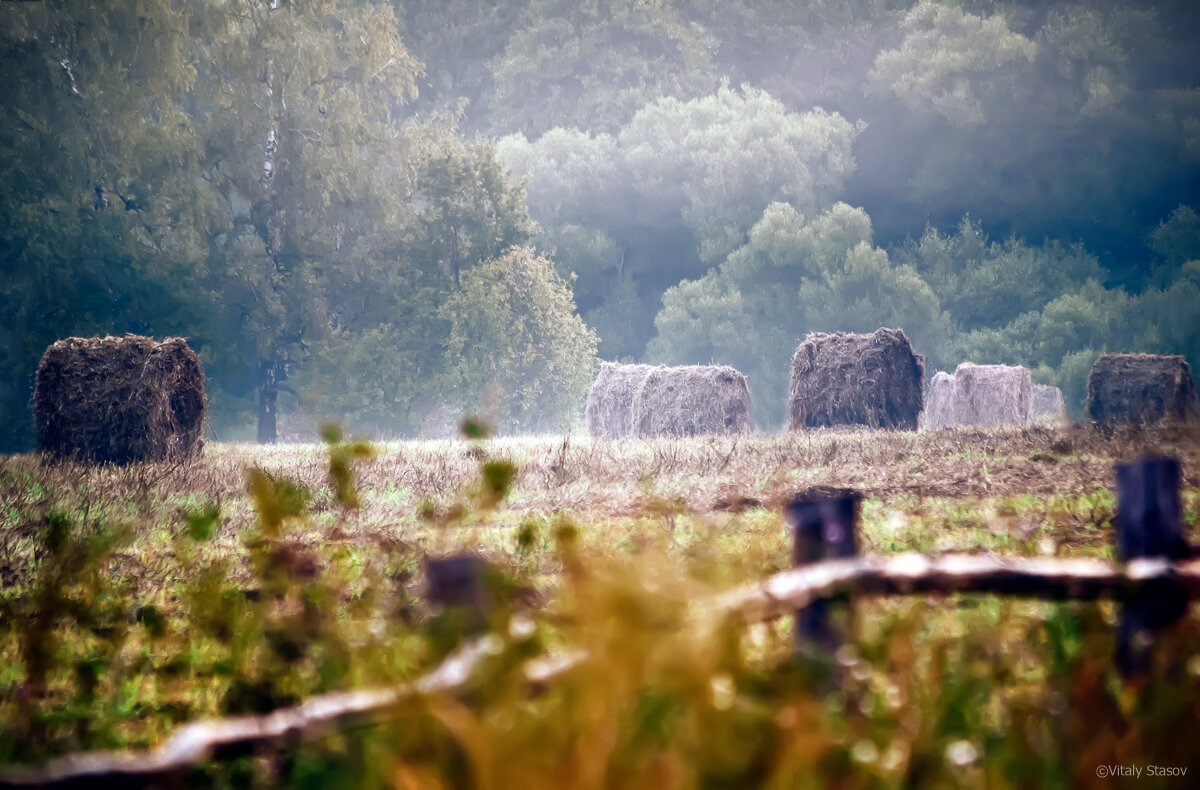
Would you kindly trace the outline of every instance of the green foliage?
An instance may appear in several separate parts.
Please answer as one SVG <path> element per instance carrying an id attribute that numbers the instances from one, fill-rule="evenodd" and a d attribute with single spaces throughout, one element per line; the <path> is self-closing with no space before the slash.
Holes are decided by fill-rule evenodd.
<path id="1" fill-rule="evenodd" d="M 643 358 L 666 289 L 699 280 L 743 246 L 770 203 L 785 203 L 811 219 L 841 199 L 870 213 L 875 244 L 889 249 L 890 272 L 911 265 L 975 350 L 1000 337 L 1014 343 L 1008 354 L 1049 371 L 1085 347 L 1194 352 L 1188 263 L 1193 261 L 1200 110 L 1194 42 L 1200 19 L 1192 5 L 1165 0 L 1141 4 L 967 0 L 898 0 L 731 3 L 703 0 L 450 2 L 321 2 L 226 5 L 9 3 L 0 8 L 0 63 L 9 79 L 0 92 L 0 304 L 8 318 L 0 334 L 0 439 L 7 450 L 30 446 L 29 394 L 40 350 L 61 336 L 132 332 L 187 336 L 207 367 L 213 424 L 221 437 L 244 436 L 257 396 L 267 439 L 275 406 L 300 436 L 326 415 L 376 435 L 414 434 L 443 421 L 448 321 L 438 315 L 469 269 L 533 239 L 573 284 L 579 313 L 597 331 L 604 358 Z M 876 309 L 861 284 L 884 269 L 880 258 L 857 252 L 837 283 L 810 283 L 807 300 Z M 1103 337 L 1087 325 L 1097 298 L 1066 299 L 1092 279 L 1127 295 L 1130 317 Z M 922 302 L 915 280 L 901 278 L 879 292 L 880 299 Z M 508 184 L 501 162 L 528 179 L 529 222 L 522 191 Z M 713 304 L 748 296 L 741 282 L 707 296 Z M 463 130 L 502 137 L 498 145 L 463 142 Z M 922 341 L 936 359 L 948 352 L 933 333 Z M 925 225 L 924 236 L 891 247 Z"/>
<path id="2" fill-rule="evenodd" d="M 468 411 L 480 405 L 502 430 L 528 433 L 566 429 L 578 419 L 596 367 L 596 337 L 575 313 L 569 284 L 556 275 L 551 261 L 525 247 L 517 247 L 463 275 L 462 288 L 447 299 L 438 316 L 451 325 L 446 344 L 446 390 Z"/>
<path id="3" fill-rule="evenodd" d="M 894 237 L 913 232 L 892 220 L 911 211 L 945 228 L 966 210 L 1003 232 L 1031 238 L 1081 239 L 1127 283 L 1145 276 L 1136 251 L 1148 229 L 1146 223 L 1180 201 L 1167 202 L 1148 185 L 1178 183 L 1171 167 L 1193 168 L 1198 161 L 1186 142 L 1195 117 L 1194 99 L 1175 90 L 1177 72 L 1165 64 L 1190 35 L 1194 21 L 1174 14 L 1178 7 L 1054 3 L 1036 8 L 1021 2 L 920 3 L 913 7 L 905 40 L 878 52 L 873 84 L 881 103 L 863 111 L 871 126 L 857 152 L 863 177 L 857 186 L 874 199 L 862 199 L 885 235 Z M 906 110 L 897 117 L 883 99 L 890 94 L 905 102 Z M 1135 217 L 1128 212 L 1135 206 L 1149 216 Z M 879 115 L 891 122 L 886 128 L 875 122 Z"/>
<path id="4" fill-rule="evenodd" d="M 1100 352 L 1086 348 L 1065 354 L 1060 363 L 1054 380 L 1047 382 L 1058 386 L 1063 392 L 1065 401 L 1074 417 L 1081 419 L 1085 416 L 1084 407 L 1086 403 L 1088 376 Z"/>
<path id="5" fill-rule="evenodd" d="M 87 708 L 97 699 L 98 675 L 107 669 L 130 635 L 128 603 L 121 589 L 101 568 L 110 555 L 128 541 L 132 533 L 127 527 L 96 522 L 80 523 L 67 513 L 53 510 L 47 511 L 35 542 L 36 574 L 21 596 L 6 596 L 3 602 L 5 618 L 17 642 L 17 655 L 8 654 L 9 667 L 18 668 L 23 697 L 8 712 L 26 744 L 42 749 L 59 736 L 60 722 L 72 724 L 76 740 L 85 740 L 105 733 L 105 724 L 94 720 Z M 51 695 L 65 669 L 76 689 L 76 696 L 56 711 L 44 711 L 37 702 Z M 13 740 L 6 738 L 0 749 L 9 760 L 14 756 Z M 69 634 L 83 642 L 83 651 L 63 638 Z"/>
<path id="6" fill-rule="evenodd" d="M 851 147 L 861 127 L 820 109 L 795 114 L 766 92 L 749 88 L 737 91 L 726 85 L 707 97 L 686 101 L 666 97 L 646 104 L 614 135 L 556 128 L 531 143 L 523 134 L 506 137 L 497 144 L 503 161 L 527 181 L 531 214 L 544 227 L 539 246 L 552 250 L 560 272 L 579 274 L 576 297 L 588 321 L 598 328 L 605 357 L 640 357 L 660 292 L 684 278 L 698 276 L 742 243 L 753 224 L 772 201 L 783 201 L 806 213 L 827 207 L 855 168 Z"/>
<path id="7" fill-rule="evenodd" d="M 493 145 L 483 143 L 465 144 L 458 139 L 455 126 L 447 119 L 426 127 L 406 126 L 407 143 L 413 150 L 410 167 L 414 171 L 405 194 L 418 208 L 414 215 L 413 238 L 408 245 L 408 254 L 420 269 L 439 271 L 450 276 L 455 286 L 459 285 L 462 273 L 481 262 L 497 257 L 510 247 L 529 242 L 535 229 L 526 212 L 523 189 L 511 186 Z"/>
<path id="8" fill-rule="evenodd" d="M 721 43 L 717 55 L 719 66 L 732 84 L 751 84 L 766 90 L 792 108 L 822 107 L 836 109 L 848 118 L 864 118 L 868 109 L 862 89 L 880 46 L 894 40 L 912 0 L 813 0 L 801 4 L 783 0 L 759 0 L 753 3 L 731 3 L 720 0 L 693 0 L 689 4 L 697 24 L 704 26 Z"/>
<path id="9" fill-rule="evenodd" d="M 378 436 L 420 434 L 431 411 L 445 404 L 441 379 L 453 361 L 444 350 L 452 325 L 438 310 L 461 288 L 472 269 L 533 237 L 533 226 L 523 206 L 523 190 L 510 185 L 492 146 L 460 142 L 452 118 L 434 122 L 405 126 L 406 166 L 398 172 L 396 185 L 413 209 L 404 217 L 406 237 L 387 258 L 366 247 L 358 257 L 328 271 L 326 285 L 341 296 L 309 350 L 309 359 L 293 376 L 300 416 L 311 422 L 333 418 L 356 431 Z"/>
<path id="10" fill-rule="evenodd" d="M 817 109 L 802 114 L 792 112 L 768 93 L 747 88 L 738 93 L 724 84 L 714 95 L 686 102 L 668 98 L 646 105 L 619 134 L 619 142 L 627 170 L 637 187 L 660 212 L 679 215 L 696 236 L 703 261 L 718 261 L 733 249 L 771 201 L 785 201 L 801 212 L 814 212 L 829 205 L 841 191 L 854 166 L 852 143 L 861 128 L 836 114 Z"/>
<path id="11" fill-rule="evenodd" d="M 156 467 L 96 470 L 7 459 L 0 470 L 0 504 L 17 503 L 36 529 L 25 544 L 7 528 L 5 559 L 32 555 L 31 566 L 0 565 L 7 583 L 0 597 L 0 761 L 27 764 L 75 749 L 142 748 L 161 742 L 184 722 L 226 714 L 267 713 L 318 693 L 400 684 L 426 671 L 462 640 L 461 621 L 420 604 L 419 562 L 431 552 L 469 551 L 495 564 L 485 580 L 496 611 L 482 620 L 484 659 L 472 665 L 461 694 L 420 694 L 396 707 L 383 724 L 355 726 L 247 758 L 198 766 L 187 781 L 208 785 L 256 781 L 273 786 L 382 786 L 476 781 L 497 786 L 647 786 L 842 784 L 848 786 L 1074 784 L 1120 758 L 1198 768 L 1188 743 L 1170 736 L 1200 723 L 1197 619 L 1190 615 L 1155 644 L 1155 670 L 1144 680 L 1125 684 L 1112 666 L 1118 609 L 1111 603 L 1040 603 L 985 596 L 856 601 L 851 637 L 836 654 L 796 658 L 787 622 L 742 626 L 702 603 L 734 585 L 788 567 L 791 553 L 778 513 L 755 507 L 743 513 L 694 512 L 669 492 L 745 478 L 747 462 L 774 471 L 776 496 L 797 484 L 780 472 L 832 464 L 837 475 L 942 469 L 952 491 L 989 465 L 1001 495 L 973 499 L 909 496 L 884 479 L 864 506 L 863 544 L 897 550 L 983 547 L 1032 554 L 1048 541 L 1079 557 L 1082 539 L 1110 548 L 1114 498 L 1103 482 L 1115 454 L 1168 441 L 1194 456 L 1196 437 L 1163 429 L 1113 443 L 1088 430 L 1003 436 L 849 436 L 658 442 L 642 449 L 496 439 L 429 451 L 425 442 L 378 448 L 378 461 L 321 475 L 322 458 L 312 450 L 222 448 L 224 464 L 208 459 L 166 479 Z M 448 495 L 454 503 L 428 531 L 388 502 L 379 521 L 383 482 L 400 474 Z M 596 493 L 595 506 L 549 514 L 527 509 L 534 490 L 562 491 L 563 482 L 545 479 L 551 463 Z M 209 537 L 196 541 L 173 504 L 184 490 L 202 512 L 226 492 Z M 225 477 L 246 458 L 274 471 L 249 500 L 232 498 Z M 1025 491 L 1032 466 L 1084 484 L 1084 493 L 1040 496 Z M 555 665 L 527 662 L 546 650 L 576 665 L 530 692 L 530 672 Z M 334 522 L 326 511 L 343 483 L 360 494 L 362 509 Z M 127 530 L 106 519 L 129 504 L 143 509 Z M 447 491 L 447 465 L 469 466 L 460 492 Z M 622 485 L 640 492 L 640 505 L 607 502 Z M 1028 454 L 1066 443 L 1052 467 Z M 617 461 L 663 470 L 641 482 Z M 328 429 L 329 457 L 353 446 Z M 1184 489 L 1184 512 L 1194 514 L 1198 491 Z M 124 501 L 130 490 L 143 492 L 141 505 Z"/>
<path id="12" fill-rule="evenodd" d="M 344 441 L 339 427 L 333 424 L 327 424 L 322 432 L 329 449 L 329 467 L 328 476 L 333 485 L 335 502 L 348 509 L 358 509 L 360 505 L 360 497 L 353 480 L 353 467 L 355 463 L 373 460 L 375 456 L 373 448 L 366 442 L 361 440 L 351 441 Z"/>
<path id="13" fill-rule="evenodd" d="M 526 5 L 522 24 L 507 41 L 502 56 L 494 61 L 494 94 L 490 99 L 490 121 L 493 129 L 522 129 L 536 136 L 556 126 L 613 132 L 649 102 L 668 96 L 687 99 L 710 92 L 717 83 L 711 57 L 712 42 L 702 29 L 687 23 L 676 0 L 615 0 L 609 3 L 579 3 L 561 0 L 532 0 Z"/>
<path id="14" fill-rule="evenodd" d="M 484 494 L 481 505 L 486 508 L 493 508 L 501 502 L 507 495 L 518 473 L 518 467 L 510 461 L 504 460 L 494 460 L 483 463 L 481 472 Z"/>
<path id="15" fill-rule="evenodd" d="M 213 537 L 220 523 L 221 515 L 220 502 L 201 508 L 195 509 L 185 513 L 186 534 L 192 540 L 198 542 L 207 541 Z"/>
<path id="16" fill-rule="evenodd" d="M 1159 281 L 1169 283 L 1178 276 L 1181 268 L 1189 262 L 1200 260 L 1200 216 L 1192 207 L 1180 205 L 1151 232 L 1147 246 L 1159 257 L 1160 267 L 1156 274 Z"/>
<path id="17" fill-rule="evenodd" d="M 1039 353 L 1048 361 L 1059 359 L 1071 350 L 1103 347 L 1108 340 L 1128 337 L 1129 301 L 1122 291 L 1109 291 L 1102 288 L 1098 282 L 1090 279 L 1079 291 L 1064 293 L 1044 306 L 1036 336 Z"/>
<path id="18" fill-rule="evenodd" d="M 1101 351 L 1122 351 L 1134 348 L 1130 328 L 1141 323 L 1139 303 L 1120 290 L 1106 290 L 1093 279 L 1047 303 L 1043 309 L 1023 314 L 1004 326 L 970 331 L 962 334 L 957 341 L 957 351 L 961 360 L 998 362 L 1054 370 L 1050 383 L 1062 389 L 1070 413 L 1077 418 L 1082 417 L 1090 366 Z"/>
<path id="19" fill-rule="evenodd" d="M 395 111 L 414 91 L 419 66 L 402 47 L 391 8 L 379 5 L 342 6 L 332 0 L 308 5 L 288 4 L 274 9 L 254 3 L 244 9 L 209 9 L 198 19 L 203 38 L 198 47 L 202 74 L 194 93 L 194 133 L 204 146 L 203 181 L 211 215 L 200 229 L 210 253 L 193 282 L 197 293 L 207 296 L 220 318 L 209 337 L 223 357 L 238 361 L 254 378 L 260 401 L 259 440 L 274 441 L 275 392 L 293 364 L 303 361 L 307 345 L 320 338 L 334 308 L 328 294 L 344 268 L 358 274 L 399 242 L 406 213 L 396 159 Z"/>
<path id="20" fill-rule="evenodd" d="M 463 438 L 470 440 L 483 439 L 487 438 L 491 433 L 491 429 L 487 424 L 477 418 L 472 417 L 468 417 L 463 419 L 460 425 L 460 432 Z"/>
<path id="21" fill-rule="evenodd" d="M 619 224 L 629 211 L 615 199 L 623 183 L 627 183 L 628 174 L 622 171 L 617 139 L 606 133 L 593 134 L 579 129 L 555 127 L 531 142 L 523 133 L 504 136 L 497 143 L 498 156 L 506 167 L 525 180 L 528 196 L 527 205 L 531 213 L 543 226 L 556 227 L 600 219 L 606 224 Z"/>
<path id="22" fill-rule="evenodd" d="M 1093 279 L 1051 300 L 1041 309 L 1024 313 L 1004 326 L 976 329 L 961 334 L 954 343 L 961 359 L 998 361 L 1053 372 L 1045 378 L 1062 389 L 1070 411 L 1077 419 L 1083 416 L 1087 379 L 1091 365 L 1102 351 L 1183 354 L 1193 366 L 1200 362 L 1200 349 L 1195 342 L 1200 325 L 1200 269 L 1190 262 L 1181 269 L 1179 278 L 1166 290 L 1149 289 L 1132 297 L 1121 289 L 1106 289 Z"/>
<path id="23" fill-rule="evenodd" d="M 987 110 L 995 105 L 995 96 L 1003 96 L 1020 74 L 1020 67 L 1033 61 L 1037 51 L 1036 43 L 1009 28 L 1003 16 L 980 17 L 966 13 L 958 6 L 933 0 L 921 0 L 907 14 L 903 23 L 905 37 L 899 49 L 880 51 L 868 80 L 869 90 L 890 91 L 915 111 L 937 113 L 955 125 L 980 125 L 988 119 Z"/>
<path id="24" fill-rule="evenodd" d="M 479 129 L 488 123 L 487 97 L 493 93 L 493 61 L 501 55 L 509 39 L 519 27 L 528 0 L 405 0 L 394 3 L 402 37 L 408 51 L 424 65 L 424 73 L 418 81 L 419 95 L 414 103 L 416 110 L 450 111 L 465 102 L 468 128 Z"/>
<path id="25" fill-rule="evenodd" d="M 295 519 L 303 516 L 306 512 L 312 497 L 311 491 L 304 485 L 288 479 L 282 479 L 260 469 L 254 468 L 248 471 L 249 480 L 248 488 L 260 520 L 262 532 L 267 538 L 275 538 L 279 536 L 287 519 Z"/>
<path id="26" fill-rule="evenodd" d="M 167 2 L 152 2 L 142 6 L 88 2 L 3 5 L 0 9 L 0 65 L 7 77 L 0 96 L 0 208 L 0 308 L 6 316 L 0 340 L 0 447 L 23 447 L 31 440 L 32 424 L 28 409 L 36 365 L 44 348 L 61 337 L 139 331 L 152 324 L 178 333 L 187 323 L 181 284 L 196 251 L 175 246 L 169 234 L 192 210 L 180 196 L 202 153 L 187 133 L 187 114 L 174 99 L 190 88 L 197 76 L 184 51 L 190 44 L 187 27 Z"/>
<path id="27" fill-rule="evenodd" d="M 1107 275 L 1094 257 L 1079 246 L 1067 247 L 1058 242 L 1049 242 L 1039 247 L 1011 237 L 1002 242 L 991 241 L 979 223 L 964 215 L 955 233 L 943 235 L 929 226 L 918 240 L 909 239 L 894 254 L 895 259 L 916 269 L 940 298 L 944 306 L 965 330 L 1006 324 L 1022 313 L 1039 309 L 1055 297 L 1081 285 L 1088 280 L 1101 280 Z"/>

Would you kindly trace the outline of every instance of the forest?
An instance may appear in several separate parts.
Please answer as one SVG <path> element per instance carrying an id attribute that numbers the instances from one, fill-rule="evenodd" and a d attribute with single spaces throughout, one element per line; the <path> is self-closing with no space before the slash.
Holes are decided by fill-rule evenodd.
<path id="1" fill-rule="evenodd" d="M 1078 417 L 1092 361 L 1104 350 L 1181 354 L 1200 365 L 1200 6 L 1190 0 L 841 0 L 730 2 L 711 0 L 395 0 L 0 3 L 0 310 L 0 452 L 33 447 L 32 384 L 41 353 L 57 338 L 130 333 L 185 337 L 203 359 L 214 439 L 312 439 L 324 418 L 377 438 L 443 435 L 457 413 L 484 413 L 504 433 L 558 433 L 576 426 L 599 360 L 730 364 L 747 374 L 760 430 L 781 426 L 788 359 L 806 332 L 902 327 L 932 372 L 965 361 L 1027 365 L 1038 383 L 1059 385 Z"/>

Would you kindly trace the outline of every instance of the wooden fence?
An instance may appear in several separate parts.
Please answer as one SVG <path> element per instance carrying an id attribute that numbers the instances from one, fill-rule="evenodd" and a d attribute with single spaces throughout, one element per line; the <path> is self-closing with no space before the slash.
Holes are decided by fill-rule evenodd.
<path id="1" fill-rule="evenodd" d="M 1180 466 L 1172 459 L 1150 458 L 1117 468 L 1118 510 L 1115 521 L 1118 546 L 1124 562 L 951 554 L 933 557 L 915 554 L 858 557 L 856 534 L 859 498 L 854 492 L 795 499 L 784 512 L 794 536 L 795 568 L 696 604 L 698 611 L 750 624 L 796 613 L 797 650 L 832 649 L 843 639 L 829 613 L 851 595 L 882 596 L 921 594 L 979 593 L 1061 600 L 1112 598 L 1122 602 L 1116 661 L 1122 674 L 1145 672 L 1156 634 L 1186 614 L 1189 599 L 1200 594 L 1200 565 L 1184 540 L 1179 496 Z M 313 740 L 339 728 L 381 721 L 420 696 L 465 692 L 488 659 L 505 649 L 504 637 L 491 633 L 473 640 L 421 680 L 400 687 L 329 693 L 266 715 L 216 719 L 184 725 L 158 748 L 143 752 L 93 752 L 70 755 L 37 767 L 9 767 L 0 771 L 0 788 L 145 787 L 179 784 L 187 770 L 209 760 L 224 760 Z M 478 562 L 456 559 L 430 571 L 432 596 L 479 606 Z M 584 653 L 576 653 L 528 660 L 522 670 L 531 688 L 543 688 L 588 658 Z"/>

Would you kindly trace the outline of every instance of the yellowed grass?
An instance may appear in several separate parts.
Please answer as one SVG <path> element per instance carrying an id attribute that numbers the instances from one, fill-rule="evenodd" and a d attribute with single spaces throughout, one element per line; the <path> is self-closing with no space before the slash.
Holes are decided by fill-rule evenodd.
<path id="1" fill-rule="evenodd" d="M 821 699 L 819 682 L 784 665 L 790 642 L 786 623 L 739 630 L 691 616 L 688 602 L 788 567 L 792 548 L 779 511 L 788 498 L 816 486 L 851 486 L 864 492 L 860 541 L 865 553 L 964 551 L 1089 556 L 1112 554 L 1113 464 L 1148 453 L 1172 454 L 1183 460 L 1185 519 L 1194 540 L 1200 506 L 1200 430 L 1193 426 L 1099 432 L 1084 428 L 1021 431 L 845 432 L 675 440 L 596 441 L 575 436 L 376 444 L 374 458 L 355 465 L 359 508 L 347 507 L 332 486 L 326 445 L 214 445 L 189 464 L 96 468 L 16 456 L 0 459 L 0 606 L 13 613 L 0 637 L 0 718 L 16 735 L 0 744 L 9 761 L 29 748 L 54 752 L 96 742 L 146 745 L 161 741 L 179 720 L 240 711 L 262 683 L 275 703 L 321 691 L 408 679 L 446 649 L 448 636 L 424 599 L 423 559 L 466 550 L 482 554 L 503 574 L 504 618 L 527 618 L 551 650 L 584 648 L 593 659 L 540 700 L 525 700 L 518 674 L 505 669 L 470 701 L 435 700 L 391 730 L 372 770 L 395 770 L 395 784 L 456 775 L 463 762 L 438 750 L 447 731 L 462 750 L 473 777 L 502 786 L 693 786 L 694 777 L 729 774 L 784 788 L 819 762 L 825 778 L 847 775 L 826 760 L 853 760 L 857 786 L 897 784 L 959 742 L 1003 744 L 1020 716 L 1023 738 L 1045 741 L 1031 764 L 1053 767 L 1060 743 L 1094 744 L 1092 735 L 1048 736 L 1034 713 L 1050 703 L 1064 708 L 1110 694 L 1113 606 L 1078 608 L 997 599 L 882 601 L 860 605 L 854 651 L 840 656 L 841 697 Z M 36 702 L 27 701 L 29 628 L 16 614 L 43 612 L 46 526 L 59 513 L 83 534 L 102 525 L 127 536 L 96 568 L 65 586 L 87 618 L 59 613 L 55 667 Z M 254 468 L 261 486 L 289 479 L 307 488 L 307 501 L 266 539 L 261 491 L 257 503 L 246 485 Z M 502 459 L 516 466 L 514 485 L 500 502 L 488 496 L 480 466 Z M 1105 712 L 1101 720 L 1148 740 L 1156 731 L 1129 711 Z M 218 513 L 211 539 L 188 539 L 188 522 Z M 77 674 L 91 662 L 103 667 L 100 684 L 89 692 Z M 299 658 L 282 660 L 273 651 L 281 639 L 305 646 Z M 1049 689 L 1051 678 L 1071 678 L 1071 692 Z M 162 633 L 149 626 L 148 610 L 162 618 Z M 1086 646 L 1076 632 L 1077 621 L 1089 623 Z M 963 781 L 984 779 L 975 763 Z M 340 674 L 324 680 L 332 656 Z M 1027 758 L 1005 751 L 1005 765 Z"/>

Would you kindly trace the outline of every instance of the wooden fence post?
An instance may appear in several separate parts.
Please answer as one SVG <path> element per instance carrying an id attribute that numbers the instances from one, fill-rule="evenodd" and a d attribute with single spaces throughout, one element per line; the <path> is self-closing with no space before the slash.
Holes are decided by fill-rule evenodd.
<path id="1" fill-rule="evenodd" d="M 856 557 L 858 553 L 856 536 L 861 493 L 843 489 L 832 489 L 801 494 L 785 508 L 785 519 L 794 537 L 794 566 L 800 566 L 831 559 Z M 848 636 L 830 617 L 838 610 L 846 611 L 846 595 L 819 601 L 795 613 L 795 649 L 799 655 L 812 655 L 814 646 L 832 655 Z"/>
<path id="2" fill-rule="evenodd" d="M 1177 459 L 1149 457 L 1116 467 L 1118 502 L 1115 524 L 1120 554 L 1125 562 L 1150 559 L 1168 561 L 1188 558 L 1191 553 L 1183 535 L 1180 502 L 1180 465 Z M 1178 584 L 1166 579 L 1143 589 L 1121 607 L 1116 659 L 1119 672 L 1126 678 L 1145 673 L 1151 667 L 1151 648 L 1158 632 L 1173 624 L 1187 612 L 1188 593 Z"/>
<path id="3" fill-rule="evenodd" d="M 491 607 L 491 592 L 489 588 L 487 563 L 475 555 L 465 554 L 446 557 L 427 559 L 425 565 L 428 599 L 432 603 L 446 610 L 456 610 L 466 614 L 460 624 L 468 631 L 480 630 L 484 626 Z"/>

